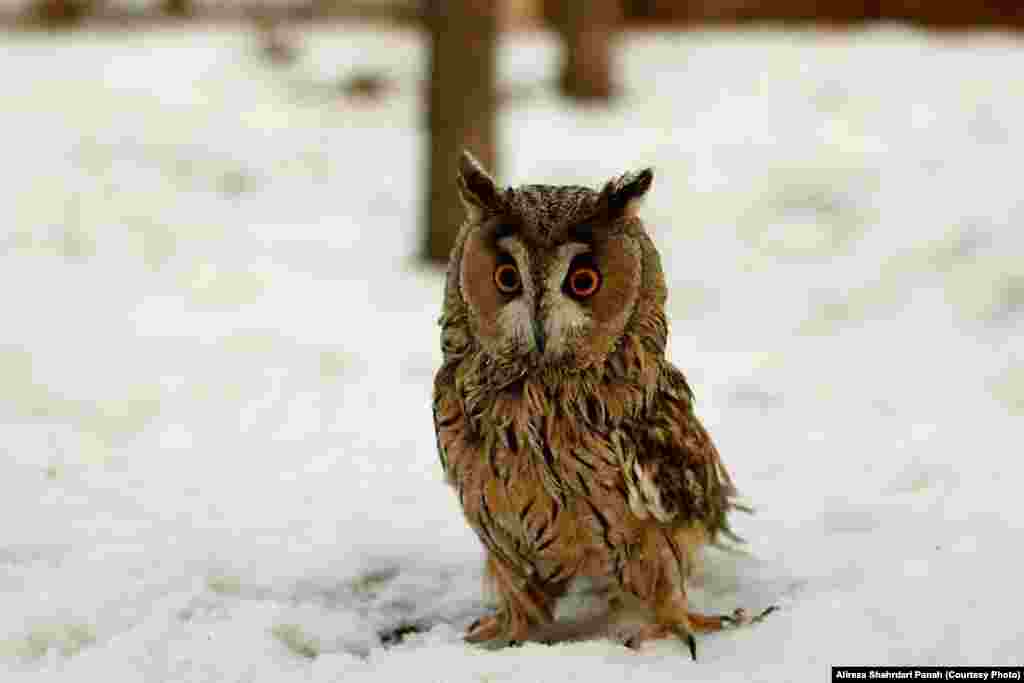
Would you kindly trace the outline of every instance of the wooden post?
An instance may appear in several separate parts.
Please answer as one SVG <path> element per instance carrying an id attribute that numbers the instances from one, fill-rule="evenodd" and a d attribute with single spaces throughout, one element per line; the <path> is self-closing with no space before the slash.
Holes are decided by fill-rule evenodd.
<path id="1" fill-rule="evenodd" d="M 163 0 L 162 4 L 163 12 L 169 16 L 180 18 L 188 18 L 193 16 L 195 9 L 192 0 Z"/>
<path id="2" fill-rule="evenodd" d="M 431 0 L 428 4 L 428 20 L 431 39 L 431 77 L 429 89 L 429 145 L 425 255 L 430 260 L 441 262 L 447 260 L 465 215 L 456 187 L 459 154 L 463 148 L 471 152 L 491 173 L 496 168 L 495 125 L 496 98 L 495 93 L 496 45 L 498 26 L 498 3 L 487 0 Z"/>
<path id="3" fill-rule="evenodd" d="M 555 26 L 562 39 L 564 53 L 560 84 L 563 94 L 578 99 L 608 99 L 615 93 L 612 70 L 614 42 L 623 18 L 623 11 L 620 0 L 561 0 L 555 12 Z"/>
<path id="4" fill-rule="evenodd" d="M 28 17 L 29 23 L 52 29 L 67 29 L 81 24 L 92 10 L 92 3 L 88 0 L 39 0 L 29 7 Z"/>

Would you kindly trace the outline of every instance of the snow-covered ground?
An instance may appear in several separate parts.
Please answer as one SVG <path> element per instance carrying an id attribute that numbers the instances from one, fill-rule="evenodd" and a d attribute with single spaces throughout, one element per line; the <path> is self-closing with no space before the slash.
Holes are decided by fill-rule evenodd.
<path id="1" fill-rule="evenodd" d="M 502 181 L 599 183 L 615 173 L 653 163 L 657 177 L 644 213 L 662 250 L 670 283 L 671 356 L 691 376 L 702 414 L 757 515 L 735 519 L 750 554 L 711 553 L 694 601 L 708 613 L 779 604 L 781 610 L 756 627 L 700 638 L 697 664 L 679 642 L 657 642 L 633 653 L 608 638 L 489 652 L 460 643 L 461 629 L 487 608 L 479 583 L 480 549 L 439 474 L 429 408 L 442 274 L 417 262 L 424 116 L 417 99 L 426 56 L 418 36 L 354 26 L 307 34 L 307 55 L 291 70 L 269 70 L 242 31 L 2 37 L 0 240 L 0 671 L 5 681 L 230 681 L 823 680 L 832 664 L 1023 664 L 1020 602 L 1024 397 L 1024 43 L 997 36 L 931 38 L 892 27 L 861 34 L 707 33 L 633 36 L 619 60 L 627 94 L 609 110 L 572 108 L 550 91 L 557 50 L 545 36 L 518 37 L 502 47 Z M 393 86 L 381 100 L 346 100 L 333 85 L 351 73 L 380 70 Z"/>

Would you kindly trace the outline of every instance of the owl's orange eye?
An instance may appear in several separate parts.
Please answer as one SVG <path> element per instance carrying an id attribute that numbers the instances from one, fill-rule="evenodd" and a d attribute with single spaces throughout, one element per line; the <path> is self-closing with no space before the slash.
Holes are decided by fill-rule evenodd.
<path id="1" fill-rule="evenodd" d="M 504 263 L 497 267 L 494 274 L 494 280 L 497 287 L 501 292 L 511 295 L 519 292 L 522 285 L 518 271 L 515 265 L 508 263 Z"/>
<path id="2" fill-rule="evenodd" d="M 568 288 L 571 294 L 578 298 L 586 298 L 591 296 L 597 292 L 600 287 L 601 281 L 600 275 L 596 268 L 585 266 L 577 268 L 571 272 L 568 278 Z"/>

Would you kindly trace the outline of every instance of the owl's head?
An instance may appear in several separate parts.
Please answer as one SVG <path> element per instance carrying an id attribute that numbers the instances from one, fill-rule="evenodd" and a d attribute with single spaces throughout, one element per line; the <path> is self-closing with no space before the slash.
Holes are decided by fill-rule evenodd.
<path id="1" fill-rule="evenodd" d="M 663 352 L 666 334 L 664 313 L 665 287 L 659 258 L 636 212 L 640 201 L 652 185 L 653 173 L 649 168 L 610 180 L 600 191 L 578 186 L 527 185 L 502 190 L 468 153 L 462 153 L 458 187 L 468 213 L 451 258 L 446 300 L 447 313 L 464 312 L 469 335 L 490 358 L 525 367 L 589 368 L 602 364 L 628 333 L 643 337 L 654 352 Z"/>

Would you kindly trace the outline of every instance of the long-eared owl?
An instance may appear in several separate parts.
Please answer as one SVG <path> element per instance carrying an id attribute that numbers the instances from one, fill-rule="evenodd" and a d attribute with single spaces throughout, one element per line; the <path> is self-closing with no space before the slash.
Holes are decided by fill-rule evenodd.
<path id="1" fill-rule="evenodd" d="M 433 408 L 440 460 L 468 521 L 486 549 L 486 574 L 498 597 L 498 612 L 473 623 L 467 641 L 525 640 L 532 628 L 552 621 L 553 605 L 574 578 L 588 577 L 648 606 L 652 619 L 631 641 L 675 635 L 685 641 L 695 657 L 694 631 L 716 629 L 748 619 L 740 609 L 729 616 L 707 616 L 688 611 L 685 584 L 698 549 L 730 531 L 727 514 L 738 505 L 733 484 L 710 437 L 694 413 L 692 392 L 683 374 L 666 359 L 666 286 L 659 256 L 636 211 L 652 183 L 650 168 L 613 179 L 599 191 L 577 186 L 526 185 L 502 190 L 471 156 L 463 152 L 457 184 L 468 214 L 450 258 L 440 326 L 444 362 L 435 379 Z"/>

